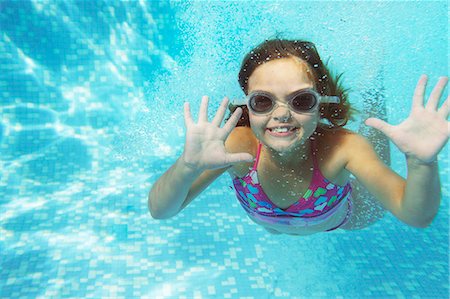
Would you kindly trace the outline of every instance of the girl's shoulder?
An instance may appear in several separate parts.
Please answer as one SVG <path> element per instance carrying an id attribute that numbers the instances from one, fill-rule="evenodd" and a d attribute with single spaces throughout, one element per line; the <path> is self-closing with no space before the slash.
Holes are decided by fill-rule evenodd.
<path id="1" fill-rule="evenodd" d="M 356 132 L 343 128 L 340 128 L 332 130 L 327 130 L 319 129 L 317 133 L 320 137 L 318 139 L 318 143 L 319 155 L 321 151 L 329 155 L 333 153 L 339 156 L 340 160 L 344 160 L 347 162 L 353 157 L 362 153 L 360 149 L 365 148 L 372 147 L 370 141 L 365 137 Z"/>
<path id="2" fill-rule="evenodd" d="M 352 143 L 359 141 L 357 140 L 364 137 L 355 132 L 348 129 L 343 128 L 339 128 L 331 130 L 324 129 L 318 128 L 315 134 L 319 137 L 317 138 L 319 143 L 324 146 L 331 146 L 335 147 L 340 148 L 347 146 Z"/>
<path id="3" fill-rule="evenodd" d="M 225 142 L 225 149 L 230 153 L 249 153 L 256 158 L 256 154 L 258 142 L 252 131 L 250 127 L 239 126 L 234 128 L 227 138 Z M 241 177 L 248 173 L 249 167 L 253 167 L 253 162 L 243 162 L 241 163 L 237 163 L 228 169 L 228 172 L 233 176 L 237 176 Z"/>

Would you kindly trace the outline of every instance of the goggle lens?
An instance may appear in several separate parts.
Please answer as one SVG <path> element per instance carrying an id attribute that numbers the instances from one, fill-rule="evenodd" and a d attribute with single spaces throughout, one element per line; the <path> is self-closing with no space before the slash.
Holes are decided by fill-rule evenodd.
<path id="1" fill-rule="evenodd" d="M 311 111 L 316 105 L 318 101 L 317 97 L 314 93 L 310 92 L 302 92 L 295 95 L 288 101 L 289 105 L 293 111 L 300 113 Z M 271 111 L 275 105 L 275 101 L 271 96 L 257 93 L 250 96 L 249 101 L 249 105 L 251 110 L 256 113 L 267 113 Z"/>
<path id="2" fill-rule="evenodd" d="M 260 113 L 263 113 L 272 110 L 274 103 L 272 99 L 267 96 L 263 95 L 255 95 L 250 98 L 250 105 L 253 111 Z"/>
<path id="3" fill-rule="evenodd" d="M 303 111 L 309 111 L 314 108 L 317 102 L 317 99 L 315 95 L 311 93 L 303 93 L 294 97 L 291 101 L 291 107 L 296 111 L 302 112 Z"/>

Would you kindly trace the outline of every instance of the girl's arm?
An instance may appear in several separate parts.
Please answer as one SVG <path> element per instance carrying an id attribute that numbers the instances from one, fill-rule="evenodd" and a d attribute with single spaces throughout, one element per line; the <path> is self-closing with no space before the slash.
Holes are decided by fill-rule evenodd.
<path id="1" fill-rule="evenodd" d="M 193 169 L 184 162 L 183 156 L 181 156 L 172 167 L 169 168 L 163 175 L 153 186 L 149 194 L 148 201 L 148 206 L 153 218 L 158 219 L 170 218 L 180 212 L 213 182 L 233 165 L 217 169 L 201 171 Z M 251 148 L 256 146 L 252 143 L 242 141 L 248 139 L 248 128 L 242 127 L 235 127 L 226 140 L 224 145 L 226 152 L 232 154 L 247 153 L 252 157 Z M 244 168 L 248 168 L 247 163 L 244 163 Z M 239 169 L 239 164 L 235 164 Z"/>
<path id="2" fill-rule="evenodd" d="M 425 227 L 429 225 L 437 213 L 441 198 L 439 176 L 437 162 L 437 156 L 449 139 L 449 124 L 448 119 L 450 108 L 450 102 L 449 97 L 439 108 L 439 100 L 448 81 L 448 77 L 441 77 L 431 93 L 428 102 L 424 104 L 424 97 L 427 80 L 426 76 L 422 75 L 416 87 L 413 98 L 411 112 L 408 118 L 398 125 L 394 126 L 375 118 L 369 118 L 365 123 L 383 132 L 406 156 L 408 172 L 406 182 L 381 162 L 376 155 L 371 145 L 360 136 L 355 135 L 350 138 L 349 156 L 347 165 L 347 169 L 355 175 L 380 202 L 398 218 L 407 224 L 417 227 Z"/>
<path id="3" fill-rule="evenodd" d="M 148 206 L 153 217 L 160 219 L 172 217 L 185 207 L 201 192 L 227 169 L 237 163 L 254 160 L 250 153 L 230 153 L 225 146 L 226 141 L 235 127 L 242 113 L 242 109 L 238 108 L 231 116 L 222 128 L 221 124 L 227 109 L 228 99 L 223 100 L 213 120 L 209 123 L 208 116 L 208 97 L 204 96 L 202 100 L 197 124 L 193 121 L 188 102 L 184 106 L 184 114 L 186 129 L 186 136 L 185 147 L 182 155 L 176 162 L 153 186 L 149 194 Z"/>
<path id="4" fill-rule="evenodd" d="M 437 214 L 440 205 L 441 197 L 441 189 L 437 161 L 425 164 L 412 158 L 407 157 L 407 176 L 406 185 L 402 202 L 402 209 L 405 218 L 411 221 L 416 220 L 416 226 L 425 227 L 429 225 Z"/>
<path id="5" fill-rule="evenodd" d="M 158 219 L 164 219 L 172 217 L 179 213 L 183 209 L 197 196 L 204 190 L 228 168 L 217 169 L 213 170 L 199 171 L 191 168 L 185 164 L 181 156 L 163 175 L 153 186 L 149 194 L 148 201 L 148 207 L 153 218 Z"/>
<path id="6" fill-rule="evenodd" d="M 411 226 L 421 228 L 428 227 L 436 215 L 439 207 L 441 198 L 439 177 L 437 163 L 428 164 L 421 164 L 407 157 L 407 176 L 406 180 L 393 171 L 380 160 L 369 141 L 357 134 L 347 135 L 346 142 L 348 150 L 348 162 L 346 167 L 379 202 L 397 218 L 403 222 Z"/>
<path id="7" fill-rule="evenodd" d="M 181 208 L 182 203 L 184 202 L 193 183 L 199 176 L 200 172 L 188 167 L 183 161 L 181 156 L 163 175 L 162 177 L 158 179 L 151 189 L 148 199 L 148 207 L 153 218 L 158 219 L 170 218 L 178 213 Z"/>

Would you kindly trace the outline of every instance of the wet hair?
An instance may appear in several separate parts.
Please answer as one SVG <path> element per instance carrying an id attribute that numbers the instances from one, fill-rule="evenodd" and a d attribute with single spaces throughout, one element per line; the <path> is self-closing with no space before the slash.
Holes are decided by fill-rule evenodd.
<path id="1" fill-rule="evenodd" d="M 266 40 L 248 53 L 244 58 L 239 71 L 238 80 L 241 87 L 246 96 L 248 93 L 248 80 L 257 67 L 269 61 L 282 58 L 293 58 L 306 65 L 309 70 L 308 76 L 314 83 L 315 88 L 318 93 L 325 96 L 337 96 L 341 99 L 339 104 L 333 103 L 321 103 L 319 106 L 320 118 L 321 118 L 320 127 L 326 129 L 336 129 L 345 126 L 356 110 L 351 107 L 348 101 L 348 89 L 344 89 L 341 84 L 342 73 L 336 76 L 332 74 L 327 66 L 328 62 L 324 64 L 321 59 L 314 44 L 311 42 L 303 40 L 291 40 L 275 38 L 275 39 Z M 230 102 L 229 107 L 230 112 L 226 119 L 227 121 L 232 113 L 240 106 L 243 110 L 242 116 L 236 126 L 243 126 L 250 127 L 249 114 L 248 109 L 246 105 L 236 105 Z"/>

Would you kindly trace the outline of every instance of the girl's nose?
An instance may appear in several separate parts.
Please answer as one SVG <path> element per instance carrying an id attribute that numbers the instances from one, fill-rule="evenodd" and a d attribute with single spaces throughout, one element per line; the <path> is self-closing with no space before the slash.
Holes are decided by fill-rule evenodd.
<path id="1" fill-rule="evenodd" d="M 291 118 L 291 113 L 289 108 L 285 106 L 279 106 L 275 108 L 275 109 L 272 113 L 272 115 L 273 119 L 277 121 L 281 121 L 285 122 Z"/>

